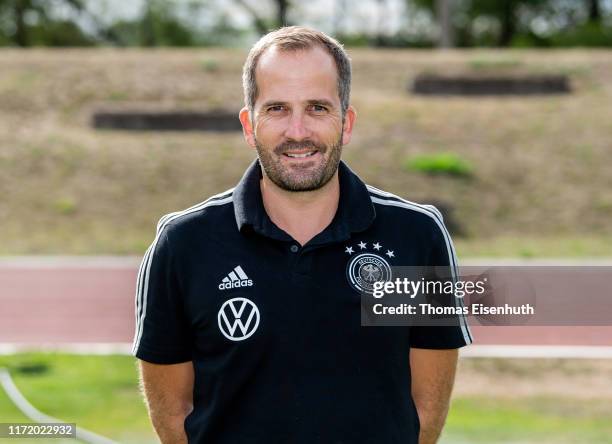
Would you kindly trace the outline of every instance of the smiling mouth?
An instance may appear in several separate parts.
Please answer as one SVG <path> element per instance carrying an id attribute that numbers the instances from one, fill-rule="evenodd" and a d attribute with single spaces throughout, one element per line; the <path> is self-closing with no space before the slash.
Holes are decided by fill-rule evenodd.
<path id="1" fill-rule="evenodd" d="M 291 158 L 299 159 L 304 158 L 310 157 L 317 153 L 319 151 L 315 150 L 314 151 L 310 151 L 301 153 L 294 153 L 286 152 L 282 154 L 285 156 Z"/>

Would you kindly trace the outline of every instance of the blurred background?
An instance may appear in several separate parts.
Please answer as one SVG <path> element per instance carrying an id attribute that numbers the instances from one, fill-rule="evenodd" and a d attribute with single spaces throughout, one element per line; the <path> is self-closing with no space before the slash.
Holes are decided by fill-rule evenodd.
<path id="1" fill-rule="evenodd" d="M 353 61 L 352 101 L 359 114 L 353 140 L 345 150 L 345 160 L 368 183 L 416 202 L 434 204 L 442 210 L 463 263 L 486 261 L 534 263 L 608 264 L 612 249 L 612 0 L 259 0 L 0 0 L 0 366 L 8 370 L 0 395 L 0 422 L 28 420 L 8 381 L 40 412 L 78 425 L 120 443 L 156 442 L 138 391 L 134 361 L 128 354 L 133 331 L 133 296 L 139 259 L 153 239 L 160 215 L 185 208 L 234 186 L 255 154 L 244 142 L 236 116 L 242 105 L 241 69 L 250 45 L 269 30 L 285 24 L 311 25 L 337 38 L 346 46 Z M 461 359 L 454 400 L 442 442 L 584 443 L 612 442 L 612 361 L 610 328 L 480 327 L 472 353 Z"/>

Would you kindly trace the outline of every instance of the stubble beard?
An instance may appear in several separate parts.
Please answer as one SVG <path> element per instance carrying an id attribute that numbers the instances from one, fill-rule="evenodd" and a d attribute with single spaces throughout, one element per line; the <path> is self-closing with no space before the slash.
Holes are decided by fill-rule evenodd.
<path id="1" fill-rule="evenodd" d="M 311 141 L 287 142 L 279 145 L 272 150 L 265 147 L 255 140 L 260 163 L 266 175 L 275 185 L 284 190 L 292 192 L 302 192 L 313 191 L 321 188 L 329 182 L 337 171 L 340 162 L 342 151 L 342 131 L 337 142 L 331 145 L 317 144 Z M 285 152 L 292 149 L 310 148 L 315 147 L 324 158 L 329 150 L 329 159 L 314 167 L 308 165 L 303 168 L 295 167 L 290 168 L 283 164 L 280 157 Z"/>

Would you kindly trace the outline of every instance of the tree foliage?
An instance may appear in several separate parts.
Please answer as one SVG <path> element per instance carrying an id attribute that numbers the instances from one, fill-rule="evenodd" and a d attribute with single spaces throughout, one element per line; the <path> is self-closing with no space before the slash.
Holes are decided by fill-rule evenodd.
<path id="1" fill-rule="evenodd" d="M 245 43 L 244 35 L 263 34 L 280 26 L 299 23 L 299 15 L 310 7 L 309 3 L 286 0 L 143 0 L 143 7 L 138 15 L 128 18 L 120 18 L 110 21 L 100 13 L 94 15 L 92 6 L 106 0 L 0 0 L 0 46 L 73 46 L 96 45 L 131 46 L 225 46 Z M 612 19 L 611 0 L 446 0 L 453 8 L 444 28 L 457 46 L 612 46 L 611 27 Z M 336 15 L 333 27 L 341 41 L 354 45 L 408 47 L 434 46 L 436 15 L 436 4 L 442 0 L 406 0 L 405 25 L 395 33 L 387 32 L 385 20 L 379 20 L 375 31 L 344 32 L 337 23 L 359 19 L 356 9 L 348 7 L 348 0 L 330 0 Z M 250 24 L 239 28 L 229 15 L 239 9 L 250 18 Z M 384 17 L 388 0 L 376 0 L 372 5 L 379 9 L 378 17 Z M 416 10 L 419 15 L 418 21 L 409 19 Z"/>
<path id="2" fill-rule="evenodd" d="M 601 23 L 604 15 L 601 0 L 452 0 L 454 7 L 454 18 L 453 23 L 458 39 L 459 46 L 555 46 L 559 44 L 566 45 L 571 41 L 578 45 L 591 46 L 599 46 L 608 41 L 609 30 Z M 413 3 L 435 16 L 436 0 L 405 0 L 409 3 Z M 538 20 L 549 28 L 548 33 L 538 34 L 531 25 Z"/>
<path id="3" fill-rule="evenodd" d="M 476 19 L 483 18 L 491 20 L 497 25 L 497 29 L 489 33 L 494 35 L 490 42 L 498 46 L 509 46 L 518 31 L 524 31 L 523 27 L 524 23 L 520 19 L 519 13 L 526 9 L 537 9 L 548 4 L 551 0 L 458 0 L 454 2 L 455 16 L 463 19 L 454 21 L 458 34 L 463 37 L 463 43 L 467 46 L 474 41 L 476 31 L 471 29 Z M 415 2 L 424 8 L 434 11 L 436 0 L 410 0 Z M 471 40 L 466 42 L 466 37 Z"/>
<path id="4" fill-rule="evenodd" d="M 291 25 L 290 21 L 288 19 L 289 10 L 292 6 L 290 0 L 273 0 L 272 3 L 275 10 L 275 13 L 273 17 L 268 17 L 262 14 L 259 7 L 258 9 L 254 3 L 247 0 L 235 0 L 236 4 L 240 6 L 246 12 L 251 16 L 253 25 L 256 30 L 260 35 L 264 35 L 271 30 L 279 27 Z"/>
<path id="5" fill-rule="evenodd" d="M 94 43 L 73 21 L 55 18 L 52 13 L 54 8 L 61 6 L 68 6 L 76 13 L 83 10 L 83 0 L 0 0 L 0 40 L 12 45 L 24 47 L 35 45 L 62 46 L 69 45 L 87 45 Z"/>

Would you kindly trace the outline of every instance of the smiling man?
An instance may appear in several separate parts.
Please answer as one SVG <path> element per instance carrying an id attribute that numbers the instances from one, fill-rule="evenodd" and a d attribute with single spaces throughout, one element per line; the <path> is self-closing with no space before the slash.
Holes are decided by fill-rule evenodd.
<path id="1" fill-rule="evenodd" d="M 250 51 L 242 73 L 246 106 L 239 112 L 246 141 L 258 155 L 236 187 L 186 210 L 164 216 L 158 224 L 157 235 L 139 267 L 134 354 L 140 359 L 141 375 L 152 423 L 163 443 L 378 443 L 435 443 L 446 419 L 457 360 L 457 348 L 472 342 L 464 319 L 456 327 L 362 327 L 360 321 L 360 293 L 372 291 L 372 279 L 383 279 L 392 266 L 407 265 L 457 267 L 452 244 L 439 214 L 433 207 L 417 205 L 366 185 L 341 160 L 342 148 L 350 142 L 357 113 L 349 104 L 351 65 L 342 45 L 319 31 L 300 27 L 285 27 L 263 37 Z"/>

